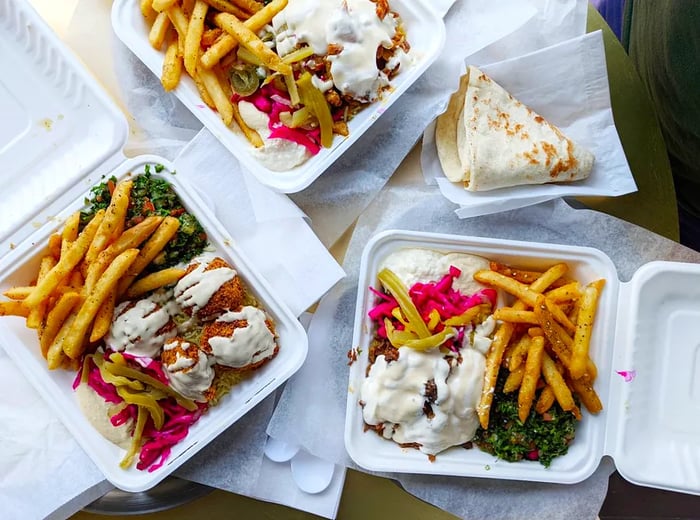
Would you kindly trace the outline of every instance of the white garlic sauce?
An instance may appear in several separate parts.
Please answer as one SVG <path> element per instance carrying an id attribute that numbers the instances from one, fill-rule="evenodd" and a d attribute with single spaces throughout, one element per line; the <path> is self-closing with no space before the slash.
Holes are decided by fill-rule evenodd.
<path id="1" fill-rule="evenodd" d="M 342 46 L 342 51 L 338 54 L 326 57 L 330 63 L 333 82 L 341 93 L 363 101 L 374 101 L 378 99 L 380 90 L 389 83 L 387 76 L 376 68 L 376 52 L 379 47 L 392 48 L 392 38 L 396 32 L 397 20 L 389 13 L 381 21 L 376 14 L 376 4 L 368 0 L 289 0 L 288 5 L 272 19 L 272 23 L 276 38 L 278 55 L 283 56 L 293 51 L 302 43 L 308 44 L 317 55 L 326 55 L 329 44 Z"/>
<path id="2" fill-rule="evenodd" d="M 171 386 L 183 396 L 198 401 L 205 401 L 204 393 L 211 387 L 215 373 L 210 360 L 204 351 L 198 350 L 197 360 L 183 354 L 180 349 L 185 352 L 192 344 L 176 340 L 163 344 L 163 350 L 168 351 L 177 348 L 175 361 L 171 364 L 162 363 Z"/>
<path id="3" fill-rule="evenodd" d="M 175 326 L 164 332 L 159 332 L 161 328 L 168 324 L 171 318 L 167 308 L 159 305 L 147 297 L 136 302 L 124 302 L 115 308 L 114 317 L 105 341 L 114 351 L 124 351 L 129 354 L 136 356 L 153 358 L 157 356 L 164 342 L 171 338 L 178 332 Z M 130 304 L 134 306 L 127 309 Z"/>
<path id="4" fill-rule="evenodd" d="M 238 311 L 229 311 L 218 318 L 217 322 L 231 322 L 245 319 L 247 323 L 246 327 L 237 327 L 230 337 L 216 336 L 209 338 L 208 342 L 211 348 L 216 363 L 235 368 L 242 368 L 267 358 L 273 354 L 276 345 L 274 335 L 267 327 L 265 314 L 261 309 L 251 306 L 244 306 Z"/>
<path id="5" fill-rule="evenodd" d="M 238 273 L 233 269 L 226 267 L 221 267 L 213 269 L 205 270 L 207 266 L 206 262 L 201 261 L 195 269 L 180 279 L 175 286 L 173 294 L 177 303 L 184 308 L 192 308 L 194 313 L 206 305 L 215 292 L 226 282 L 233 279 Z"/>

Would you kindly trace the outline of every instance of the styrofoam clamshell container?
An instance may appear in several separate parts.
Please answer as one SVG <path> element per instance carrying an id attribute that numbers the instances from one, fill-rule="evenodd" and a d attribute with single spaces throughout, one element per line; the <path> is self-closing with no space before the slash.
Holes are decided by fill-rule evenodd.
<path id="1" fill-rule="evenodd" d="M 124 491 L 143 491 L 152 487 L 181 465 L 288 379 L 302 364 L 306 356 L 307 342 L 306 334 L 300 323 L 274 295 L 274 291 L 258 273 L 242 252 L 235 247 L 234 242 L 196 193 L 177 176 L 168 173 L 174 171 L 172 165 L 157 156 L 141 156 L 125 162 L 112 172 L 120 181 L 132 174 L 142 173 L 145 165 L 163 164 L 166 168 L 162 173 L 153 175 L 171 183 L 188 211 L 196 216 L 206 231 L 215 253 L 229 262 L 274 321 L 279 338 L 279 352 L 276 357 L 233 388 L 217 405 L 210 408 L 191 429 L 187 437 L 174 447 L 170 456 L 161 468 L 151 473 L 133 467 L 125 470 L 118 467 L 125 451 L 102 437 L 92 426 L 81 412 L 72 387 L 76 373 L 63 370 L 49 371 L 40 351 L 36 331 L 26 327 L 23 318 L 8 317 L 0 319 L 0 336 L 6 351 L 59 416 L 62 421 L 110 482 Z M 0 260 L 0 292 L 12 287 L 28 285 L 35 277 L 41 257 L 49 252 L 46 246 L 50 234 L 60 229 L 62 222 L 75 211 L 84 207 L 84 199 L 80 198 L 67 206 L 55 219 L 54 224 L 45 226 L 28 241 L 17 246 L 11 253 Z"/>
<path id="2" fill-rule="evenodd" d="M 119 179 L 143 172 L 146 164 L 164 166 L 162 173 L 151 173 L 171 183 L 187 210 L 198 218 L 208 235 L 213 252 L 230 262 L 275 323 L 280 348 L 277 356 L 236 386 L 192 426 L 187 437 L 175 446 L 165 464 L 151 473 L 133 468 L 125 470 L 118 466 L 126 452 L 100 435 L 82 414 L 72 388 L 76 373 L 62 370 L 49 371 L 41 354 L 36 331 L 26 328 L 24 317 L 0 317 L 0 344 L 111 483 L 124 491 L 137 492 L 152 488 L 255 406 L 295 373 L 305 360 L 308 347 L 306 332 L 296 318 L 241 250 L 194 188 L 175 172 L 172 164 L 161 157 L 145 155 L 126 160 L 121 151 L 127 136 L 127 125 L 123 115 L 82 66 L 29 5 L 11 0 L 0 0 L 0 44 L 8 44 L 17 53 L 12 75 L 0 77 L 0 89 L 18 103 L 3 121 L 10 130 L 0 130 L 0 161 L 8 182 L 24 182 L 43 186 L 39 192 L 14 191 L 13 184 L 3 185 L 11 195 L 8 199 L 0 198 L 4 219 L 0 226 L 0 293 L 12 286 L 25 286 L 35 280 L 41 257 L 48 252 L 47 242 L 50 235 L 60 229 L 67 216 L 84 207 L 89 188 L 112 174 Z M 37 132 L 35 117 L 55 117 L 53 130 Z M 43 98 L 37 106 L 61 112 L 37 112 L 36 96 Z M 0 63 L 9 58 L 0 52 Z M 30 130 L 20 131 L 26 123 Z"/>
<path id="3" fill-rule="evenodd" d="M 297 167 L 281 172 L 268 169 L 251 154 L 252 147 L 234 124 L 231 128 L 225 126 L 217 113 L 204 104 L 193 81 L 184 73 L 178 86 L 173 92 L 178 98 L 262 184 L 282 193 L 294 193 L 305 189 L 336 161 L 420 76 L 433 62 L 442 50 L 445 40 L 445 27 L 443 21 L 430 6 L 429 0 L 391 0 L 390 5 L 402 18 L 411 48 L 408 54 L 411 59 L 410 66 L 401 71 L 391 82 L 391 89 L 385 93 L 382 99 L 366 107 L 349 122 L 349 137 L 335 136 L 332 147 L 321 151 L 316 155 Z M 119 39 L 157 76 L 161 77 L 164 52 L 154 49 L 148 42 L 149 25 L 141 13 L 138 0 L 115 0 L 112 9 L 112 26 Z"/>
<path id="4" fill-rule="evenodd" d="M 628 282 L 621 282 L 611 258 L 594 248 L 450 235 L 392 230 L 376 234 L 366 247 L 361 259 L 353 343 L 360 353 L 350 368 L 345 436 L 346 449 L 355 463 L 368 470 L 521 480 L 571 484 L 584 480 L 594 472 L 603 456 L 612 457 L 620 474 L 634 484 L 700 495 L 700 327 L 700 265 L 657 261 L 643 265 Z M 534 461 L 506 462 L 478 449 L 451 448 L 437 455 L 433 463 L 419 450 L 403 448 L 371 431 L 364 432 L 359 396 L 368 364 L 367 354 L 374 328 L 367 314 L 376 299 L 366 288 L 379 285 L 376 277 L 380 263 L 391 253 L 404 248 L 426 248 L 438 251 L 471 253 L 528 270 L 542 270 L 557 262 L 567 262 L 570 276 L 584 284 L 603 277 L 607 282 L 601 294 L 592 335 L 590 354 L 600 372 L 594 386 L 605 408 L 594 416 L 585 410 L 567 454 L 554 459 L 549 469 Z"/>

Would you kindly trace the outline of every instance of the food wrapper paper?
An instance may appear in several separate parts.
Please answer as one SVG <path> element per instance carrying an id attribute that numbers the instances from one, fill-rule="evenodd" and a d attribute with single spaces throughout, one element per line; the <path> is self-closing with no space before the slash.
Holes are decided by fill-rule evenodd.
<path id="1" fill-rule="evenodd" d="M 601 31 L 593 33 L 580 36 L 526 55 L 491 64 L 483 64 L 476 60 L 470 60 L 515 97 L 561 129 L 570 138 L 592 151 L 595 156 L 593 170 L 587 179 L 572 183 L 515 186 L 480 192 L 467 192 L 460 183 L 452 183 L 444 176 L 437 154 L 434 122 L 424 132 L 421 162 L 424 174 L 429 181 L 436 182 L 445 197 L 460 207 L 455 211 L 461 218 L 520 207 L 563 196 L 617 196 L 636 191 L 636 185 L 628 165 L 614 122 L 610 102 L 605 56 Z"/>
<path id="2" fill-rule="evenodd" d="M 642 228 L 599 212 L 573 208 L 560 199 L 514 210 L 472 218 L 458 219 L 441 194 L 429 186 L 395 186 L 382 192 L 360 217 L 350 241 L 344 266 L 348 276 L 322 299 L 309 327 L 310 349 L 307 362 L 287 385 L 268 427 L 270 436 L 290 439 L 317 456 L 358 469 L 346 454 L 343 441 L 348 379 L 347 352 L 351 348 L 360 259 L 363 248 L 375 233 L 391 228 L 596 247 L 611 257 L 622 281 L 628 280 L 642 264 L 654 260 L 700 262 L 700 254 Z M 604 459 L 597 471 L 585 481 L 575 485 L 563 485 L 486 479 L 396 474 L 384 475 L 398 481 L 404 488 L 422 499 L 459 516 L 472 519 L 487 518 L 596 518 L 606 494 L 608 477 L 614 467 L 609 459 Z"/>

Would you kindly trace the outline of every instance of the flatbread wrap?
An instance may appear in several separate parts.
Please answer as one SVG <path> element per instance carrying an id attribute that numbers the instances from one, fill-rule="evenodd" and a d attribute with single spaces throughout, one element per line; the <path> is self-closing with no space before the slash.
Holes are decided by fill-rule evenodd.
<path id="1" fill-rule="evenodd" d="M 435 137 L 439 159 L 446 177 L 452 182 L 462 182 L 467 191 L 484 191 L 518 185 L 578 181 L 589 177 L 595 159 L 591 152 L 563 134 L 561 130 L 515 98 L 491 78 L 475 67 L 469 66 L 467 72 L 461 79 L 458 91 L 453 94 L 445 112 L 438 117 Z"/>

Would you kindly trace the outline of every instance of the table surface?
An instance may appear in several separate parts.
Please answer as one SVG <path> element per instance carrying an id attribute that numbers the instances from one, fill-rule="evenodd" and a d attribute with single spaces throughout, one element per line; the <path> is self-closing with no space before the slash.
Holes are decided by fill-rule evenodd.
<path id="1" fill-rule="evenodd" d="M 613 111 L 620 138 L 639 190 L 635 193 L 615 198 L 586 198 L 578 199 L 585 205 L 644 227 L 668 238 L 678 240 L 678 223 L 672 179 L 663 141 L 652 107 L 632 64 L 615 36 L 594 8 L 589 6 L 589 30 L 603 29 Z M 111 29 L 109 19 L 110 0 L 28 0 L 84 63 L 123 109 L 118 92 L 118 82 L 109 57 L 111 53 Z M 422 518 L 438 520 L 455 517 L 410 495 L 388 480 L 349 470 L 337 518 L 364 518 L 368 511 L 382 511 L 387 503 L 391 503 L 392 515 L 407 520 Z M 316 516 L 282 506 L 264 503 L 216 489 L 204 497 L 165 512 L 129 516 L 134 519 L 189 519 L 205 509 L 210 515 L 234 511 L 242 518 L 264 516 L 270 519 L 310 519 Z M 388 185 L 388 190 L 396 183 L 421 182 L 418 150 L 414 149 L 406 158 Z M 350 230 L 330 250 L 337 258 L 342 258 Z M 75 520 L 97 519 L 98 515 L 82 512 L 73 515 Z M 140 132 L 136 120 L 127 113 L 132 133 Z M 623 506 L 615 510 L 618 518 L 628 516 Z M 623 480 L 616 488 L 619 494 L 626 484 Z M 606 517 L 604 506 L 601 516 Z"/>

